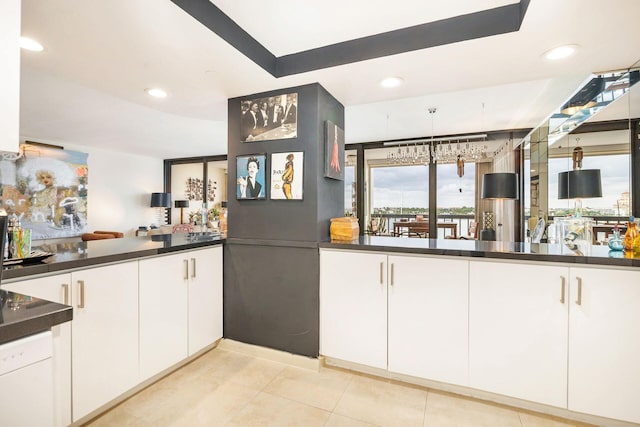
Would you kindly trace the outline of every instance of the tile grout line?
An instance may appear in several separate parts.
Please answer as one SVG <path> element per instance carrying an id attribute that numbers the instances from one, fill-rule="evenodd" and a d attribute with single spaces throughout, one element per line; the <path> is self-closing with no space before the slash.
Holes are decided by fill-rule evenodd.
<path id="1" fill-rule="evenodd" d="M 423 415 L 423 421 L 422 425 L 423 427 L 427 427 L 427 414 L 428 402 L 430 394 L 430 392 L 429 390 L 425 390 L 426 393 L 425 404 Z"/>
<path id="2" fill-rule="evenodd" d="M 354 374 L 349 373 L 349 380 L 342 393 L 338 399 L 337 400 L 334 406 L 331 411 L 331 414 L 342 415 L 336 413 L 335 410 L 338 406 L 344 397 L 348 388 L 350 387 L 352 383 L 354 378 Z"/>

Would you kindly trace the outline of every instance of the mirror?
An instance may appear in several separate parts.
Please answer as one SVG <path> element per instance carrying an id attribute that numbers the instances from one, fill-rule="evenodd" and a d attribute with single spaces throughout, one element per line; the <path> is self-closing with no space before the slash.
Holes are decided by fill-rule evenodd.
<path id="1" fill-rule="evenodd" d="M 601 173 L 603 193 L 601 197 L 582 200 L 583 214 L 607 225 L 625 222 L 632 210 L 632 170 L 630 126 L 640 111 L 640 85 L 635 85 L 639 75 L 639 69 L 635 66 L 627 70 L 600 74 L 589 77 L 578 91 L 544 123 L 530 133 L 523 141 L 525 149 L 524 175 L 525 181 L 525 228 L 527 237 L 540 218 L 545 219 L 547 223 L 555 217 L 562 217 L 576 214 L 573 200 L 562 200 L 558 198 L 558 173 L 578 169 L 599 169 Z M 605 243 L 608 234 L 594 236 L 594 243 Z"/>

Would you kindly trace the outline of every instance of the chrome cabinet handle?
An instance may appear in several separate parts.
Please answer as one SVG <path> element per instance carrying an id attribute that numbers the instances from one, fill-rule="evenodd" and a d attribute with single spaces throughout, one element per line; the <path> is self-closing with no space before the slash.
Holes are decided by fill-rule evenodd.
<path id="1" fill-rule="evenodd" d="M 565 302 L 565 294 L 566 282 L 566 278 L 563 276 L 561 276 L 561 297 L 560 301 L 563 305 Z"/>
<path id="2" fill-rule="evenodd" d="M 184 264 L 184 274 L 183 278 L 184 280 L 188 280 L 189 276 L 189 272 L 188 274 L 189 269 L 188 260 L 186 259 L 183 260 Z"/>
<path id="3" fill-rule="evenodd" d="M 382 285 L 384 283 L 383 280 L 383 262 L 380 262 L 380 284 Z"/>
<path id="4" fill-rule="evenodd" d="M 78 280 L 79 288 L 79 303 L 77 307 L 80 308 L 85 308 L 85 284 L 84 280 Z"/>
<path id="5" fill-rule="evenodd" d="M 582 278 L 578 277 L 576 278 L 578 286 L 577 295 L 577 300 L 574 302 L 578 305 L 581 305 L 582 301 Z"/>
<path id="6" fill-rule="evenodd" d="M 390 269 L 390 277 L 391 275 L 390 281 L 391 279 L 390 284 L 392 286 L 394 286 L 394 265 L 392 262 Z"/>
<path id="7" fill-rule="evenodd" d="M 62 284 L 63 296 L 63 303 L 66 305 L 70 304 L 69 303 L 69 285 L 67 284 Z"/>
<path id="8" fill-rule="evenodd" d="M 196 260 L 195 258 L 191 258 L 192 268 L 191 278 L 195 278 L 196 276 Z"/>

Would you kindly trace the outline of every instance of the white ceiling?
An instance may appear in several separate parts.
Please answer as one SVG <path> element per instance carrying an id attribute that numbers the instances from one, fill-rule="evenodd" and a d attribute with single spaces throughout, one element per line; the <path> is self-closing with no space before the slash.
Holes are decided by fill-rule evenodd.
<path id="1" fill-rule="evenodd" d="M 168 0 L 23 0 L 22 33 L 44 43 L 44 53 L 22 52 L 21 113 L 21 137 L 36 141 L 76 144 L 165 158 L 186 157 L 227 153 L 227 98 L 318 82 L 346 106 L 346 142 L 358 142 L 535 127 L 559 106 L 594 72 L 627 68 L 640 58 L 640 28 L 636 21 L 640 8 L 638 0 L 558 0 L 531 0 L 521 31 L 390 56 L 276 79 Z M 211 1 L 277 56 L 342 41 L 512 3 L 506 0 L 460 0 L 443 2 L 363 0 L 310 2 L 291 0 L 263 0 L 259 2 Z M 569 42 L 581 46 L 576 55 L 563 61 L 551 62 L 540 56 L 549 49 Z M 395 89 L 382 89 L 377 82 L 390 75 L 404 77 L 405 85 Z M 169 97 L 159 100 L 148 97 L 143 89 L 157 86 L 167 89 Z M 432 126 L 427 107 L 437 107 Z"/>

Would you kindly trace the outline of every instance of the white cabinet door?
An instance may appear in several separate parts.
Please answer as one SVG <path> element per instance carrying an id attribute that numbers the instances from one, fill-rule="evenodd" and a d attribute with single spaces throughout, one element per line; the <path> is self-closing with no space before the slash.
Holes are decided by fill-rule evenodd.
<path id="1" fill-rule="evenodd" d="M 139 280 L 140 354 L 140 373 L 142 380 L 147 379 L 187 357 L 187 300 L 189 281 L 189 259 L 187 253 L 181 253 L 146 259 L 139 261 Z"/>
<path id="2" fill-rule="evenodd" d="M 390 256 L 388 257 L 389 273 L 388 300 L 388 367 L 389 371 L 460 385 L 468 385 L 468 261 L 443 258 L 431 258 L 415 256 Z"/>
<path id="3" fill-rule="evenodd" d="M 610 269 L 582 268 L 571 268 L 570 326 L 569 345 L 569 409 L 576 411 L 633 422 L 640 424 L 640 271 L 630 271 Z"/>
<path id="4" fill-rule="evenodd" d="M 547 265 L 470 261 L 469 330 L 469 386 L 476 388 L 559 407 L 567 407 L 567 351 L 568 329 L 568 299 L 562 289 L 568 287 L 568 268 Z"/>
<path id="5" fill-rule="evenodd" d="M 138 261 L 72 272 L 73 289 L 72 298 L 74 309 L 74 319 L 72 323 L 72 353 L 73 417 L 75 421 L 120 395 L 139 383 L 138 361 Z"/>
<path id="6" fill-rule="evenodd" d="M 72 421 L 71 416 L 71 322 L 66 322 L 52 327 L 53 343 L 52 361 L 53 367 L 54 399 L 54 419 L 53 426 L 62 427 L 70 425 Z M 66 273 L 58 275 L 26 280 L 2 285 L 2 289 L 9 291 L 17 292 L 34 297 L 63 304 L 70 304 L 70 293 L 71 275 Z"/>
<path id="7" fill-rule="evenodd" d="M 188 303 L 188 354 L 192 355 L 222 337 L 223 331 L 223 309 L 222 305 L 223 279 L 223 263 L 222 246 L 187 253 L 189 260 L 189 274 Z"/>
<path id="8" fill-rule="evenodd" d="M 387 255 L 376 253 L 320 250 L 320 353 L 325 356 L 383 369 L 387 369 Z"/>

